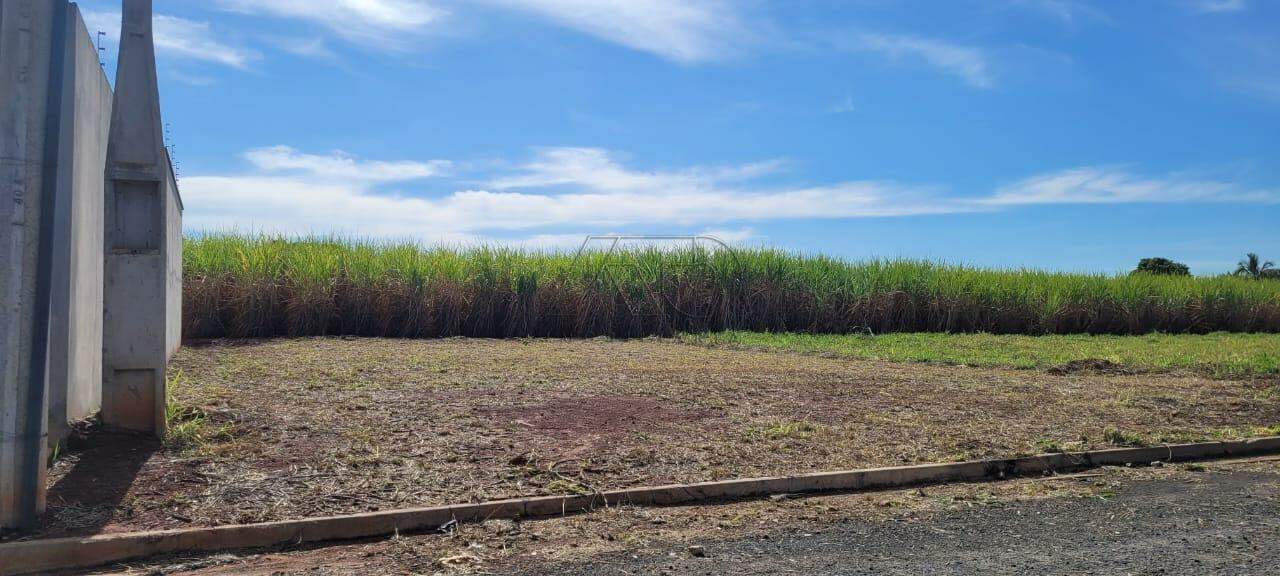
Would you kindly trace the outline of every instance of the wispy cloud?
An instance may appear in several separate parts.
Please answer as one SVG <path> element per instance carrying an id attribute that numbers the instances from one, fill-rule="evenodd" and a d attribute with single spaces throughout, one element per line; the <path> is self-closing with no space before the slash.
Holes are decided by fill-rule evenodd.
<path id="1" fill-rule="evenodd" d="M 628 169 L 621 164 L 613 153 L 599 148 L 553 147 L 539 149 L 535 159 L 522 165 L 516 174 L 496 178 L 487 183 L 489 187 L 501 190 L 572 186 L 603 192 L 640 192 L 665 189 L 690 189 L 757 179 L 780 171 L 787 162 L 779 159 L 727 167 L 696 167 L 682 170 L 645 172 Z"/>
<path id="2" fill-rule="evenodd" d="M 1103 22 L 1111 22 L 1110 18 L 1104 12 L 1093 5 L 1079 0 L 1009 0 L 1012 6 L 1033 10 L 1057 20 L 1067 25 L 1073 25 L 1082 20 L 1095 20 Z"/>
<path id="3" fill-rule="evenodd" d="M 335 53 L 329 48 L 324 38 L 319 36 L 311 37 L 276 37 L 268 39 L 270 43 L 286 53 L 308 58 L 330 59 L 336 57 Z"/>
<path id="4" fill-rule="evenodd" d="M 916 59 L 961 79 L 969 85 L 979 88 L 991 88 L 996 81 L 991 73 L 987 54 L 980 48 L 958 44 L 936 39 L 910 35 L 875 33 L 858 34 L 855 48 L 879 53 L 893 60 Z"/>
<path id="5" fill-rule="evenodd" d="M 266 172 L 293 172 L 312 177 L 349 182 L 399 182 L 422 179 L 444 175 L 452 166 L 451 161 L 435 160 L 425 162 L 405 161 L 390 162 L 382 161 L 361 161 L 351 155 L 338 151 L 325 155 L 306 154 L 287 146 L 275 146 L 250 150 L 245 153 L 245 158 L 256 167 Z"/>
<path id="6" fill-rule="evenodd" d="M 1226 89 L 1280 103 L 1280 41 L 1270 36 L 1245 33 L 1240 33 L 1227 38 L 1217 54 L 1208 63 L 1211 72 Z"/>
<path id="7" fill-rule="evenodd" d="M 727 59 L 737 54 L 751 41 L 753 34 L 743 21 L 741 10 L 742 3 L 725 0 L 614 0 L 606 3 L 595 0 L 482 0 L 490 4 L 522 10 L 561 25 L 607 41 L 682 63 L 697 63 Z"/>
<path id="8" fill-rule="evenodd" d="M 831 114 L 846 114 L 856 111 L 856 106 L 852 95 L 846 95 L 843 99 L 827 108 L 827 112 Z"/>
<path id="9" fill-rule="evenodd" d="M 447 12 L 435 3 L 424 0 L 217 0 L 218 6 L 227 11 L 307 21 L 320 26 L 334 34 L 355 44 L 376 49 L 403 50 L 414 44 L 417 35 L 446 17 Z"/>
<path id="10" fill-rule="evenodd" d="M 311 22 L 356 45 L 377 50 L 404 51 L 419 43 L 423 33 L 442 30 L 441 24 L 455 11 L 464 13 L 483 8 L 518 12 L 616 44 L 681 63 L 691 64 L 722 60 L 733 57 L 757 36 L 742 18 L 742 4 L 731 0 L 613 0 L 609 2 L 594 0 L 477 0 L 465 3 L 454 0 L 216 0 L 217 6 L 226 11 Z M 315 47 L 304 44 L 290 46 L 307 49 Z"/>
<path id="11" fill-rule="evenodd" d="M 1035 176 L 1002 188 L 982 202 L 995 205 L 1153 203 L 1226 202 L 1239 203 L 1280 203 L 1280 190 L 1259 190 L 1246 188 L 1234 183 L 1203 179 L 1188 178 L 1178 175 L 1162 177 L 1144 177 L 1116 167 L 1084 167 Z"/>
<path id="12" fill-rule="evenodd" d="M 207 62 L 240 69 L 248 68 L 250 63 L 260 58 L 260 54 L 251 49 L 229 43 L 218 38 L 209 23 L 156 13 L 153 20 L 153 39 L 158 55 L 187 60 Z M 83 11 L 84 18 L 91 33 L 104 32 L 112 50 L 119 46 L 119 35 L 121 28 L 121 14 L 117 12 Z"/>
<path id="13" fill-rule="evenodd" d="M 1280 76 L 1267 77 L 1263 76 L 1231 79 L 1225 82 L 1226 86 L 1233 90 L 1273 101 L 1280 102 Z"/>
<path id="14" fill-rule="evenodd" d="M 1202 13 L 1223 13 L 1238 12 L 1246 10 L 1248 6 L 1246 0 L 1196 0 L 1193 5 L 1196 10 Z"/>

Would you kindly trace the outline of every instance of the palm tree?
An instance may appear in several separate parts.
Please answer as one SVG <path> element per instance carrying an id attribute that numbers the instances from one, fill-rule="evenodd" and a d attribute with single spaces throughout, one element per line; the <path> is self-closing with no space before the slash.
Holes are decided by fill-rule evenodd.
<path id="1" fill-rule="evenodd" d="M 1275 268 L 1274 262 L 1270 261 L 1262 262 L 1259 256 L 1255 253 L 1247 253 L 1246 259 L 1239 261 L 1235 275 L 1256 279 L 1271 275 Z"/>

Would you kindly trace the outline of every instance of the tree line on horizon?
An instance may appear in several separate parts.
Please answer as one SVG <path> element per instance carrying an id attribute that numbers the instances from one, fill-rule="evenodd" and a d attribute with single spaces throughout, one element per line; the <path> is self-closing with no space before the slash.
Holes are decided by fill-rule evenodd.
<path id="1" fill-rule="evenodd" d="M 1274 261 L 1263 261 L 1259 255 L 1251 252 L 1246 254 L 1246 257 L 1238 262 L 1236 270 L 1227 275 L 1258 280 L 1280 280 L 1280 268 L 1276 268 Z M 1143 258 L 1132 273 L 1179 276 L 1191 276 L 1189 266 L 1167 258 L 1159 257 Z"/>

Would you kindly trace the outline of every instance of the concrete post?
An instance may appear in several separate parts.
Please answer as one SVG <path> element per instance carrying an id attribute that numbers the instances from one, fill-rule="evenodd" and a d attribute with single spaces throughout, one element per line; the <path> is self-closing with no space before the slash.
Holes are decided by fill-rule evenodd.
<path id="1" fill-rule="evenodd" d="M 67 8 L 65 1 L 33 0 L 5 0 L 0 3 L 0 257 L 0 386 L 0 528 L 24 528 L 32 526 L 43 511 L 46 473 L 49 319 L 56 184 L 56 165 L 62 92 L 62 80 Z"/>
<path id="2" fill-rule="evenodd" d="M 152 0 L 124 0 L 122 29 L 106 166 L 105 233 L 104 337 L 102 415 L 104 424 L 109 428 L 163 435 L 165 424 L 167 361 L 180 342 L 181 234 L 181 202 L 163 141 L 152 31 Z"/>

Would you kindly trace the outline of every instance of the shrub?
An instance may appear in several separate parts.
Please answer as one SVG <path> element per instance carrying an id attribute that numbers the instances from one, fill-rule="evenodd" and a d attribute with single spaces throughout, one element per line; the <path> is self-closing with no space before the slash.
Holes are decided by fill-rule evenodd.
<path id="1" fill-rule="evenodd" d="M 1145 273 L 1159 275 L 1184 276 L 1189 276 L 1190 272 L 1189 267 L 1185 265 L 1169 259 L 1157 257 L 1155 258 L 1145 258 L 1140 261 L 1134 273 Z"/>

